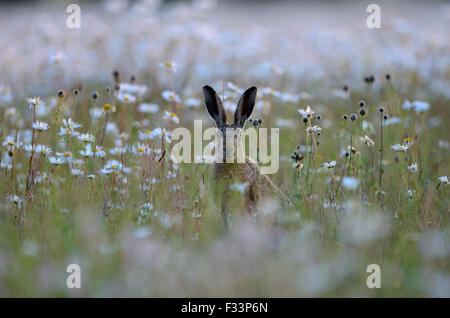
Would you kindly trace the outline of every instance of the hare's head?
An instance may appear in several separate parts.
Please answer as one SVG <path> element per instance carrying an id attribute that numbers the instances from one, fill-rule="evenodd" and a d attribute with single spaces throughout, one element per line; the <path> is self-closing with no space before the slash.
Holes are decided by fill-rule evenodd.
<path id="1" fill-rule="evenodd" d="M 229 145 L 225 142 L 222 143 L 223 147 L 223 158 L 226 158 L 227 154 L 231 153 L 230 149 L 226 148 L 232 147 L 236 148 L 237 136 L 243 132 L 243 128 L 246 121 L 251 115 L 255 104 L 257 89 L 256 87 L 250 87 L 241 95 L 234 114 L 234 120 L 232 124 L 227 123 L 227 117 L 225 109 L 220 98 L 213 88 L 207 85 L 203 87 L 203 91 L 206 108 L 209 114 L 215 122 L 221 136 L 222 141 L 232 137 L 234 137 L 233 145 Z M 231 132 L 234 136 L 228 136 Z M 232 152 L 236 154 L 236 151 Z"/>

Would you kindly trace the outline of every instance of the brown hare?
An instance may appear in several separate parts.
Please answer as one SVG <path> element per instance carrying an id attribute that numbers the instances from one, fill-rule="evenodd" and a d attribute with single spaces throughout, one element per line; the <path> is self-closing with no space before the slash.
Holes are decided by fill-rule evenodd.
<path id="1" fill-rule="evenodd" d="M 227 123 L 227 118 L 225 109 L 217 93 L 209 86 L 204 86 L 203 91 L 205 104 L 209 114 L 215 122 L 218 130 L 219 139 L 222 143 L 223 153 L 219 162 L 213 162 L 213 170 L 215 186 L 215 202 L 220 205 L 224 224 L 228 225 L 228 205 L 231 195 L 230 185 L 234 182 L 240 182 L 246 185 L 244 192 L 245 200 L 245 212 L 252 213 L 258 210 L 261 199 L 267 198 L 274 195 L 278 197 L 282 203 L 286 203 L 292 206 L 291 202 L 288 198 L 271 180 L 268 176 L 261 174 L 259 166 L 245 157 L 244 163 L 238 163 L 234 160 L 229 164 L 226 159 L 230 153 L 237 153 L 236 149 L 238 140 L 237 136 L 243 133 L 243 128 L 246 121 L 250 116 L 254 108 L 257 91 L 257 87 L 251 87 L 246 90 L 240 98 L 234 114 L 234 121 L 230 124 Z M 234 142 L 225 142 L 228 138 L 232 138 Z M 226 136 L 230 134 L 231 132 L 234 136 Z"/>

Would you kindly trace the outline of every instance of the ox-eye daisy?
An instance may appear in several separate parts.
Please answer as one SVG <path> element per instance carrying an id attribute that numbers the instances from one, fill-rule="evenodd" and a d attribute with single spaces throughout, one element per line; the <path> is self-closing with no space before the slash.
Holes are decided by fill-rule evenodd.
<path id="1" fill-rule="evenodd" d="M 316 125 L 315 126 L 309 127 L 306 128 L 306 132 L 309 134 L 314 133 L 318 133 L 323 130 L 322 129 L 322 128 Z"/>
<path id="2" fill-rule="evenodd" d="M 175 113 L 170 113 L 172 112 L 165 111 L 164 119 L 168 119 L 172 121 L 177 124 L 179 123 L 179 119 Z"/>
<path id="3" fill-rule="evenodd" d="M 298 111 L 302 116 L 303 117 L 309 118 L 316 113 L 309 107 L 311 106 L 307 106 L 306 109 L 298 109 Z"/>
<path id="4" fill-rule="evenodd" d="M 38 146 L 37 144 L 36 151 L 37 153 L 41 153 L 44 157 L 45 156 L 51 153 L 52 152 L 51 148 L 48 147 L 44 145 L 39 144 Z"/>
<path id="5" fill-rule="evenodd" d="M 32 108 L 38 105 L 40 101 L 40 97 L 29 97 L 31 98 L 26 98 L 26 101 L 29 107 Z"/>
<path id="6" fill-rule="evenodd" d="M 450 182 L 449 181 L 448 176 L 442 176 L 437 179 L 441 182 L 440 183 L 445 185 L 445 186 L 449 185 Z"/>
<path id="7" fill-rule="evenodd" d="M 106 163 L 105 168 L 110 169 L 116 170 L 121 168 L 122 166 L 122 165 L 119 161 L 115 160 L 110 160 Z"/>
<path id="8" fill-rule="evenodd" d="M 85 148 L 85 149 L 79 151 L 80 155 L 86 158 L 91 157 L 93 157 L 94 153 L 92 151 L 91 145 L 89 144 L 87 144 Z"/>
<path id="9" fill-rule="evenodd" d="M 136 97 L 135 96 L 128 93 L 125 93 L 119 92 L 118 97 L 117 95 L 118 100 L 124 103 L 132 103 L 136 101 Z"/>
<path id="10" fill-rule="evenodd" d="M 137 155 L 141 155 L 148 154 L 150 150 L 147 145 L 139 143 L 138 144 L 132 147 L 132 152 Z"/>
<path id="11" fill-rule="evenodd" d="M 15 138 L 12 136 L 7 136 L 4 142 L 3 141 L 3 146 L 8 146 L 6 147 L 11 148 L 15 146 L 16 144 Z"/>
<path id="12" fill-rule="evenodd" d="M 61 165 L 65 163 L 65 161 L 62 157 L 58 157 L 52 156 L 53 157 L 49 157 L 49 162 L 54 165 L 59 166 L 57 165 Z"/>
<path id="13" fill-rule="evenodd" d="M 168 62 L 160 63 L 159 62 L 159 66 L 167 69 L 173 72 L 174 73 L 176 72 L 176 68 L 177 66 L 176 62 L 172 61 L 166 61 Z"/>
<path id="14" fill-rule="evenodd" d="M 409 149 L 409 145 L 405 144 L 394 144 L 396 145 L 392 145 L 391 147 L 394 151 L 401 152 L 405 152 Z"/>
<path id="15" fill-rule="evenodd" d="M 63 120 L 63 124 L 64 126 L 69 128 L 74 129 L 81 127 L 81 125 L 75 122 L 70 118 L 66 119 L 68 120 L 64 119 Z"/>
<path id="16" fill-rule="evenodd" d="M 332 161 L 325 162 L 321 165 L 324 167 L 329 169 L 333 169 L 336 165 L 336 161 L 334 160 Z"/>
<path id="17" fill-rule="evenodd" d="M 95 142 L 95 137 L 92 135 L 88 133 L 83 133 L 85 134 L 82 134 L 78 137 L 80 141 L 88 143 L 89 142 Z"/>
<path id="18" fill-rule="evenodd" d="M 105 155 L 105 150 L 104 152 L 103 147 L 96 145 L 94 149 L 92 150 L 94 154 L 95 157 L 99 158 L 103 158 Z"/>
<path id="19" fill-rule="evenodd" d="M 57 156 L 62 158 L 64 161 L 65 162 L 72 162 L 73 157 L 71 152 L 67 151 L 66 151 L 62 153 L 57 152 L 56 154 Z"/>

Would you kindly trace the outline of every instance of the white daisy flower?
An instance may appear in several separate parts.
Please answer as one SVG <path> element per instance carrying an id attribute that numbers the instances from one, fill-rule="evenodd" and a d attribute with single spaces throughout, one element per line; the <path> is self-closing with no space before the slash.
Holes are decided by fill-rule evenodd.
<path id="1" fill-rule="evenodd" d="M 166 69 L 172 71 L 170 72 L 176 73 L 177 65 L 177 63 L 173 61 L 166 61 L 168 62 L 160 63 L 159 62 L 159 66 Z"/>
<path id="2" fill-rule="evenodd" d="M 95 137 L 92 135 L 88 133 L 84 133 L 82 134 L 77 138 L 81 141 L 86 143 L 90 143 L 95 142 Z"/>
<path id="3" fill-rule="evenodd" d="M 146 130 L 144 131 L 139 131 L 139 139 L 144 140 L 153 139 L 155 134 L 153 130 Z"/>
<path id="4" fill-rule="evenodd" d="M 321 165 L 324 167 L 328 169 L 333 169 L 336 165 L 336 161 L 334 160 L 332 161 L 325 162 Z"/>
<path id="5" fill-rule="evenodd" d="M 91 145 L 89 144 L 87 144 L 85 148 L 85 149 L 79 151 L 80 155 L 86 158 L 93 157 L 94 153 L 92 151 Z"/>
<path id="6" fill-rule="evenodd" d="M 139 143 L 138 144 L 133 146 L 132 149 L 132 153 L 133 153 L 140 156 L 140 155 L 144 155 L 149 154 L 150 150 L 147 145 Z"/>
<path id="7" fill-rule="evenodd" d="M 122 93 L 127 93 L 127 94 L 143 96 L 147 91 L 147 86 L 143 85 L 134 84 L 130 83 L 120 83 L 120 89 L 119 94 Z"/>
<path id="8" fill-rule="evenodd" d="M 79 169 L 71 169 L 71 174 L 75 176 L 78 176 L 83 174 L 83 171 Z"/>
<path id="9" fill-rule="evenodd" d="M 107 167 L 103 167 L 105 168 L 100 169 L 100 173 L 103 175 L 107 175 L 106 176 L 111 174 L 113 173 L 113 169 Z"/>
<path id="10" fill-rule="evenodd" d="M 63 120 L 63 124 L 64 126 L 69 128 L 74 129 L 81 127 L 81 125 L 75 122 L 70 118 L 69 117 L 66 121 L 65 117 Z"/>
<path id="11" fill-rule="evenodd" d="M 20 205 L 20 204 L 22 201 L 23 200 L 18 197 L 20 196 L 15 195 L 11 195 L 8 197 L 9 201 L 10 201 L 14 204 L 16 205 Z"/>
<path id="12" fill-rule="evenodd" d="M 72 136 L 76 137 L 79 136 L 80 133 L 76 131 L 71 128 L 67 127 L 60 127 L 60 131 L 58 133 L 59 136 Z"/>
<path id="13" fill-rule="evenodd" d="M 408 170 L 412 173 L 416 173 L 418 169 L 417 167 L 417 163 L 415 163 L 411 164 L 409 167 L 408 165 Z"/>
<path id="14" fill-rule="evenodd" d="M 406 144 L 394 144 L 396 145 L 392 145 L 391 147 L 394 151 L 401 152 L 406 152 L 409 148 L 410 147 Z"/>
<path id="15" fill-rule="evenodd" d="M 35 107 L 39 104 L 40 100 L 40 97 L 28 97 L 30 98 L 26 98 L 26 101 L 29 107 L 31 108 Z"/>
<path id="16" fill-rule="evenodd" d="M 448 176 L 441 176 L 437 179 L 441 182 L 440 183 L 445 185 L 446 187 L 449 183 L 449 181 Z"/>
<path id="17" fill-rule="evenodd" d="M 56 155 L 61 158 L 64 162 L 71 163 L 73 158 L 72 153 L 68 151 L 61 153 L 57 152 Z"/>
<path id="18" fill-rule="evenodd" d="M 172 121 L 177 124 L 179 123 L 179 119 L 175 113 L 170 113 L 172 112 L 165 111 L 165 114 L 163 118 L 167 120 L 168 119 Z"/>
<path id="19" fill-rule="evenodd" d="M 117 95 L 118 100 L 122 102 L 127 104 L 132 103 L 136 101 L 136 97 L 134 95 L 127 93 L 119 92 L 118 97 Z"/>
<path id="20" fill-rule="evenodd" d="M 35 121 L 37 122 L 32 123 L 32 128 L 33 128 L 39 131 L 44 131 L 48 129 L 49 125 L 47 123 L 39 121 Z"/>
<path id="21" fill-rule="evenodd" d="M 51 153 L 52 152 L 51 148 L 48 147 L 44 145 L 39 144 L 38 146 L 37 144 L 36 151 L 37 153 L 41 153 L 44 157 L 45 156 Z"/>
<path id="22" fill-rule="evenodd" d="M 316 125 L 315 126 L 309 127 L 306 128 L 306 132 L 309 134 L 313 133 L 317 133 L 323 130 L 320 127 Z"/>
<path id="23" fill-rule="evenodd" d="M 416 192 L 416 190 L 408 190 L 407 192 L 410 199 L 412 199 L 414 196 Z"/>
<path id="24" fill-rule="evenodd" d="M 110 160 L 106 163 L 105 168 L 109 169 L 118 170 L 120 170 L 122 168 L 122 164 L 119 161 L 115 160 Z"/>
<path id="25" fill-rule="evenodd" d="M 95 157 L 99 158 L 103 158 L 105 155 L 105 150 L 104 152 L 103 147 L 96 145 L 94 149 L 92 150 L 94 154 Z"/>
<path id="26" fill-rule="evenodd" d="M 49 162 L 54 165 L 59 166 L 57 165 L 61 165 L 65 163 L 65 161 L 62 157 L 58 157 L 52 156 L 53 157 L 49 157 Z"/>
<path id="27" fill-rule="evenodd" d="M 308 105 L 306 109 L 298 109 L 298 112 L 303 116 L 301 117 L 305 117 L 309 118 L 316 113 L 310 108 L 310 105 L 309 107 Z"/>
<path id="28" fill-rule="evenodd" d="M 4 142 L 3 141 L 3 146 L 8 146 L 6 147 L 11 148 L 15 146 L 16 144 L 15 138 L 12 136 L 7 136 Z"/>

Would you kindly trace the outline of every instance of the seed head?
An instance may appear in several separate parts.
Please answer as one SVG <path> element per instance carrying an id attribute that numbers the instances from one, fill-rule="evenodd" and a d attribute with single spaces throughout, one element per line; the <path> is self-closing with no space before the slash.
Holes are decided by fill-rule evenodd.
<path id="1" fill-rule="evenodd" d="M 357 115 L 355 114 L 351 114 L 350 118 L 353 122 L 354 121 L 357 119 Z"/>
<path id="2" fill-rule="evenodd" d="M 361 107 L 364 107 L 366 104 L 364 100 L 362 100 L 359 102 L 359 106 Z"/>
<path id="3" fill-rule="evenodd" d="M 384 112 L 384 108 L 382 107 L 380 107 L 379 110 L 380 113 L 383 113 Z"/>
<path id="4" fill-rule="evenodd" d="M 346 114 L 344 114 L 343 117 L 344 120 L 347 120 L 348 119 L 348 115 Z"/>
<path id="5" fill-rule="evenodd" d="M 362 108 L 359 113 L 360 113 L 361 116 L 363 116 L 367 113 L 366 112 L 364 108 Z"/>
<path id="6" fill-rule="evenodd" d="M 114 70 L 112 74 L 113 76 L 113 78 L 115 82 L 119 82 L 119 72 L 118 70 Z"/>
<path id="7" fill-rule="evenodd" d="M 57 93 L 58 98 L 64 98 L 65 94 L 64 90 L 58 90 Z"/>
<path id="8" fill-rule="evenodd" d="M 92 94 L 92 97 L 95 101 L 99 96 L 98 92 L 94 91 Z"/>

